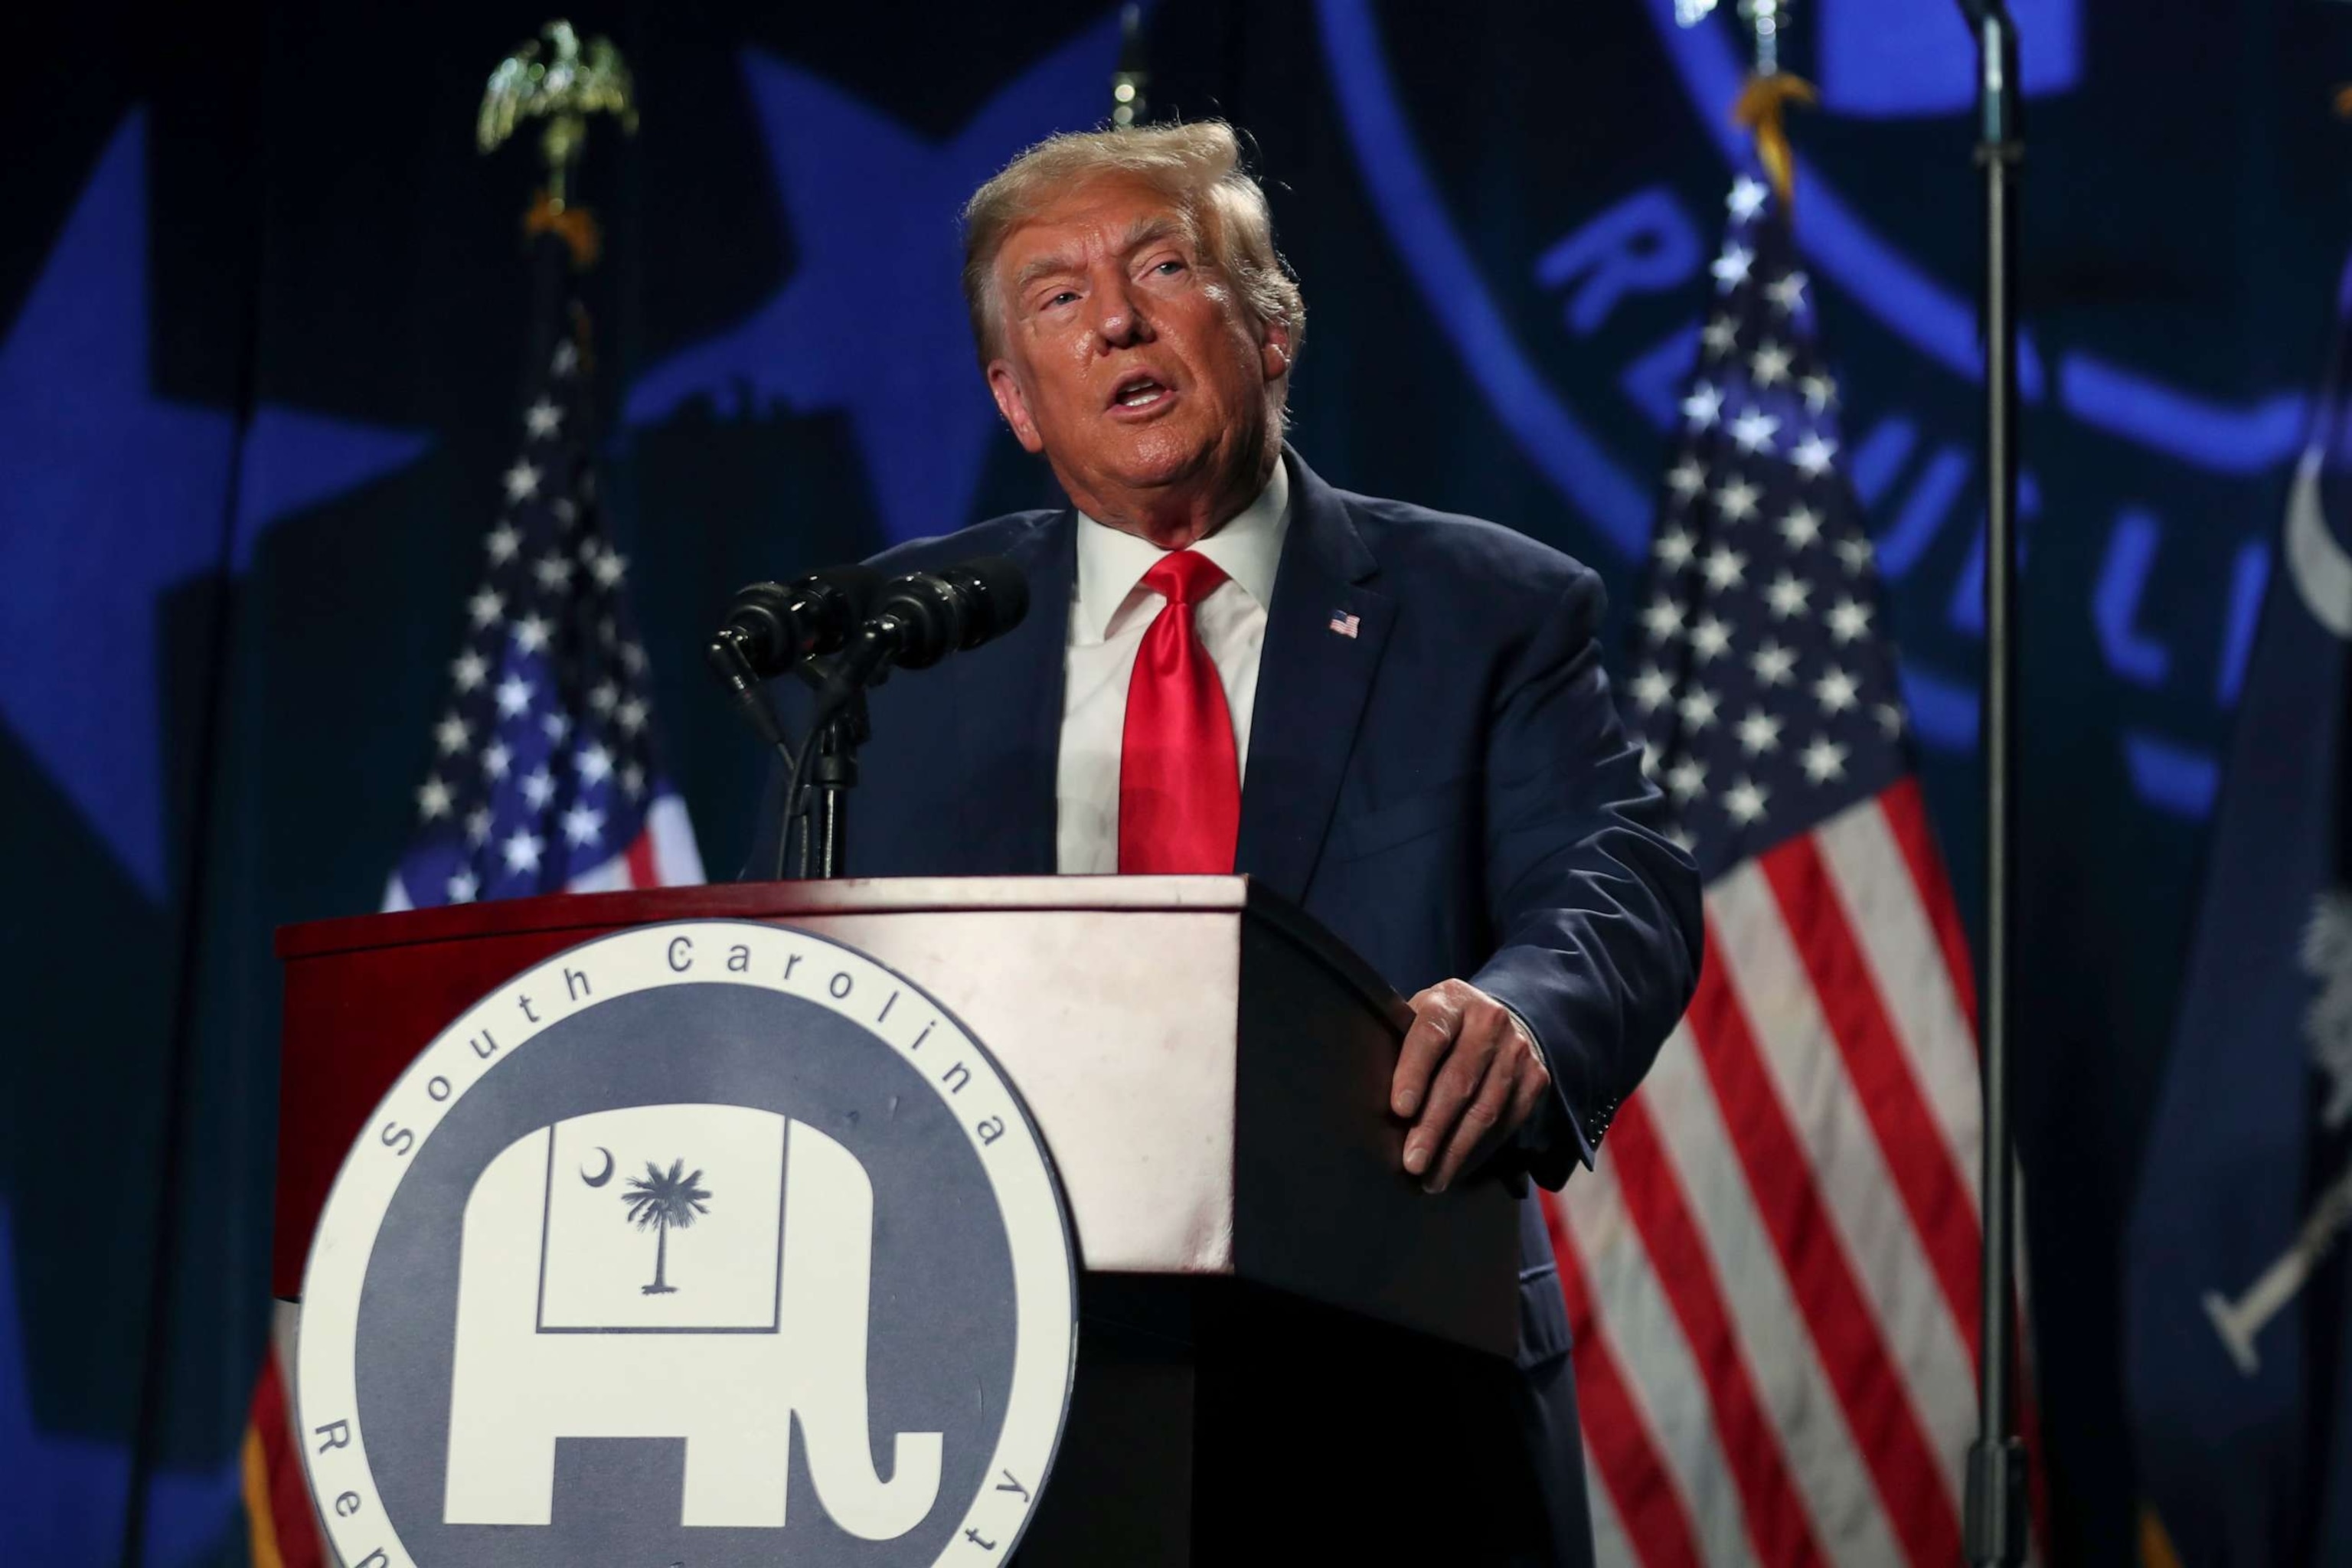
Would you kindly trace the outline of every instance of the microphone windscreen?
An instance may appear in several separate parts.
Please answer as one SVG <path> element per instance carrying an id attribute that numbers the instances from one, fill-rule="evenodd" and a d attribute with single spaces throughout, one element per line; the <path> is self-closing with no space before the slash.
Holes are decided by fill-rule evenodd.
<path id="1" fill-rule="evenodd" d="M 865 563 L 853 563 L 827 568 L 810 574 L 803 582 L 835 591 L 843 595 L 853 626 L 862 622 L 871 615 L 874 604 L 886 579 L 883 572 Z"/>
<path id="2" fill-rule="evenodd" d="M 1012 560 L 1002 556 L 976 558 L 961 564 L 984 593 L 989 624 L 984 636 L 991 638 L 1007 633 L 1024 620 L 1029 605 L 1029 586 L 1024 571 Z"/>

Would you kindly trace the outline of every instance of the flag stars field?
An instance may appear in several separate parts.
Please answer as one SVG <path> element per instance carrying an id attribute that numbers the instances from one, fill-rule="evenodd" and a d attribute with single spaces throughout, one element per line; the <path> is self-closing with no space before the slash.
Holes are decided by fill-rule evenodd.
<path id="1" fill-rule="evenodd" d="M 1652 642 L 1666 642 L 1676 637 L 1684 627 L 1685 610 L 1680 603 L 1662 593 L 1643 613 L 1642 623 Z"/>
<path id="2" fill-rule="evenodd" d="M 1848 748 L 1831 741 L 1825 736 L 1819 736 L 1801 753 L 1800 763 L 1809 779 L 1817 784 L 1827 783 L 1843 776 Z"/>
<path id="3" fill-rule="evenodd" d="M 1791 550 L 1801 550 L 1810 547 L 1821 538 L 1822 525 L 1819 513 L 1808 506 L 1799 504 L 1790 508 L 1780 524 L 1780 533 Z"/>
<path id="4" fill-rule="evenodd" d="M 1691 429 L 1695 431 L 1711 429 L 1720 423 L 1724 395 L 1707 383 L 1700 383 L 1682 402 L 1681 408 Z"/>
<path id="5" fill-rule="evenodd" d="M 1766 591 L 1766 602 L 1774 618 L 1783 620 L 1807 614 L 1811 584 L 1785 570 L 1776 577 Z"/>
<path id="6" fill-rule="evenodd" d="M 1731 426 L 1732 437 L 1742 451 L 1753 455 L 1771 451 L 1781 421 L 1751 405 L 1744 411 Z"/>
<path id="7" fill-rule="evenodd" d="M 1709 590 L 1720 593 L 1743 584 L 1748 556 L 1722 543 L 1710 552 L 1703 564 L 1702 573 Z"/>
<path id="8" fill-rule="evenodd" d="M 1707 614 L 1693 626 L 1688 638 L 1695 658 L 1702 667 L 1729 651 L 1732 639 L 1728 626 L 1712 614 Z"/>
<path id="9" fill-rule="evenodd" d="M 1754 258 L 1750 251 L 1736 243 L 1727 245 L 1710 268 L 1720 291 L 1729 292 L 1748 281 Z"/>
<path id="10" fill-rule="evenodd" d="M 392 906 L 701 879 L 681 805 L 654 773 L 646 659 L 622 594 L 628 572 L 594 505 L 587 378 L 574 374 L 581 359 L 567 336 L 520 406 L 522 448 L 492 492 L 503 504 L 486 533 L 484 577 L 467 603 L 468 632 L 450 668 L 454 702 L 436 733 L 433 803 L 394 879 Z"/>

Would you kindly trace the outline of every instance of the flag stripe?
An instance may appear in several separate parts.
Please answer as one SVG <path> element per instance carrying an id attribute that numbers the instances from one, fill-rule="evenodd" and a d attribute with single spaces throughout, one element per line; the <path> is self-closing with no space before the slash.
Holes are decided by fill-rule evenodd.
<path id="1" fill-rule="evenodd" d="M 1615 1568 L 1640 1563 L 1643 1561 L 1617 1515 L 1614 1499 L 1591 1458 L 1588 1443 L 1584 1458 L 1588 1513 L 1593 1535 L 1593 1562 L 1597 1568 Z"/>
<path id="2" fill-rule="evenodd" d="M 685 803 L 675 794 L 665 793 L 656 797 L 647 814 L 646 834 L 652 845 L 656 875 L 656 885 L 671 886 L 701 884 L 707 879 Z"/>
<path id="3" fill-rule="evenodd" d="M 1723 932 L 1777 926 L 1767 890 L 1751 864 L 1721 879 L 1710 901 L 1721 900 L 1723 889 L 1753 879 L 1749 896 L 1710 916 L 1709 955 L 1724 955 L 1703 969 L 1698 992 L 1686 1016 L 1762 1217 L 1811 1329 L 1857 1448 L 1862 1452 L 1908 1560 L 1923 1568 L 1956 1561 L 1960 1546 L 1957 1510 L 1932 1447 L 1839 1236 L 1841 1227 L 1813 1184 L 1814 1161 L 1794 1126 L 1756 1037 L 1734 984 L 1738 946 L 1727 946 Z M 1843 1174 L 1854 1163 L 1849 1160 L 1832 1167 Z"/>
<path id="4" fill-rule="evenodd" d="M 1622 1200 L 1649 1253 L 1652 1267 L 1704 1380 L 1713 1414 L 1718 1457 L 1738 1487 L 1744 1527 L 1760 1563 L 1805 1565 L 1823 1561 L 1808 1516 L 1790 1477 L 1778 1436 L 1764 1411 L 1724 1301 L 1724 1290 L 1650 1115 L 1646 1089 L 1625 1102 L 1609 1133 Z"/>
<path id="5" fill-rule="evenodd" d="M 660 879 L 655 863 L 655 851 L 651 832 L 649 828 L 631 842 L 625 853 L 629 886 L 635 888 L 648 888 L 659 885 Z"/>
<path id="6" fill-rule="evenodd" d="M 257 1568 L 323 1568 L 326 1557 L 302 1472 L 279 1340 L 274 1329 L 250 1404 L 244 1446 L 244 1500 L 247 1513 L 249 1548 Z"/>
<path id="7" fill-rule="evenodd" d="M 1703 1563 L 1734 1568 L 1753 1563 L 1740 1503 L 1715 1433 L 1704 1381 L 1625 1205 L 1614 1159 L 1567 1215 L 1568 1223 L 1595 1267 L 1592 1315 L 1612 1344 L 1646 1431 L 1654 1435 L 1664 1474 L 1685 1509 Z"/>
<path id="8" fill-rule="evenodd" d="M 1938 938 L 1952 991 L 1973 1035 L 1977 1018 L 1975 975 L 1966 936 L 1940 854 L 1937 848 L 1917 780 L 1907 776 L 1879 795 L 1880 806 Z"/>
<path id="9" fill-rule="evenodd" d="M 1877 1140 L 1821 1013 L 1821 1004 L 1761 869 L 1752 861 L 1716 882 L 1708 896 L 1718 966 L 1741 1004 L 1770 1088 L 1810 1162 L 1811 1184 L 1832 1221 L 1843 1255 L 1862 1283 L 1876 1331 L 1906 1370 L 1925 1421 L 1950 1466 L 1952 1496 L 1958 1496 L 1958 1458 L 1973 1431 L 1974 1363 L 1882 1154 Z"/>
<path id="10" fill-rule="evenodd" d="M 1589 1464 L 1600 1476 L 1615 1514 L 1645 1568 L 1694 1568 L 1711 1560 L 1701 1556 L 1689 1509 L 1656 1445 L 1654 1425 L 1612 1342 L 1611 1325 L 1601 1321 L 1575 1242 L 1571 1244 L 1559 1207 L 1545 1204 L 1565 1304 L 1570 1321 L 1580 1426 L 1584 1432 Z"/>
<path id="11" fill-rule="evenodd" d="M 1685 1186 L 1745 1358 L 1778 1425 L 1777 1436 L 1825 1554 L 1840 1562 L 1885 1563 L 1901 1555 L 1859 1454 L 1854 1449 L 1831 1386 L 1738 1165 L 1727 1155 L 1732 1142 L 1687 1028 L 1681 1028 L 1667 1043 L 1637 1095 Z"/>
<path id="12" fill-rule="evenodd" d="M 1970 1217 L 1965 1244 L 1972 1251 L 1978 1245 L 1976 1178 L 1981 1143 L 1977 1055 L 1972 1026 L 1955 992 L 1928 910 L 1927 890 L 1917 888 L 1883 810 L 1863 809 L 1844 813 L 1822 825 L 1814 835 L 1830 881 L 1901 1051 L 1900 1060 L 1926 1102 Z"/>
<path id="13" fill-rule="evenodd" d="M 1940 1130 L 1908 1071 L 1876 985 L 1858 950 L 1814 839 L 1807 835 L 1779 845 L 1760 858 L 1760 867 L 1775 896 L 1838 1052 L 1958 1331 L 1973 1363 L 1977 1344 L 1978 1237 L 1973 1198 L 1948 1155 Z"/>

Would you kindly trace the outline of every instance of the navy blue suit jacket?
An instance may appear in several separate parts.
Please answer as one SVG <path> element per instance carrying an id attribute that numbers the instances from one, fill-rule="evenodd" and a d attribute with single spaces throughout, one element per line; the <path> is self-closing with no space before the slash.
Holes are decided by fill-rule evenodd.
<path id="1" fill-rule="evenodd" d="M 1464 977 L 1516 1010 L 1538 1037 L 1556 1096 L 1530 1124 L 1520 1153 L 1535 1180 L 1555 1189 L 1592 1155 L 1615 1109 L 1638 1083 L 1694 991 L 1702 946 L 1698 879 L 1690 860 L 1661 835 L 1662 805 L 1614 713 L 1596 639 L 1604 601 L 1596 575 L 1559 552 L 1492 523 L 1336 490 L 1289 451 L 1292 511 L 1268 615 L 1244 788 L 1235 868 L 1302 905 L 1408 994 L 1444 978 Z M 877 691 L 850 817 L 850 866 L 856 876 L 1047 874 L 1055 870 L 1055 787 L 1068 607 L 1076 569 L 1075 512 L 1017 513 L 887 552 L 874 563 L 893 574 L 1000 553 L 1026 570 L 1033 601 L 1025 622 L 1003 639 L 921 672 L 898 674 Z M 1522 1322 L 1516 1415 L 1559 1562 L 1583 1562 L 1590 1550 L 1564 1309 L 1539 1207 L 1523 1205 Z M 1341 616 L 1356 617 L 1352 638 L 1331 628 Z"/>

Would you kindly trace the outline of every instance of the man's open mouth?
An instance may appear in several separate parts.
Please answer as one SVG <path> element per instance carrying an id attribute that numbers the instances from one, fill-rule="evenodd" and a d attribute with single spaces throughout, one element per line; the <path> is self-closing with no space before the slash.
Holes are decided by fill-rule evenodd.
<path id="1" fill-rule="evenodd" d="M 1172 395 L 1172 389 L 1150 375 L 1139 374 L 1123 379 L 1114 390 L 1110 402 L 1111 408 L 1125 410 L 1142 410 L 1155 405 Z"/>

